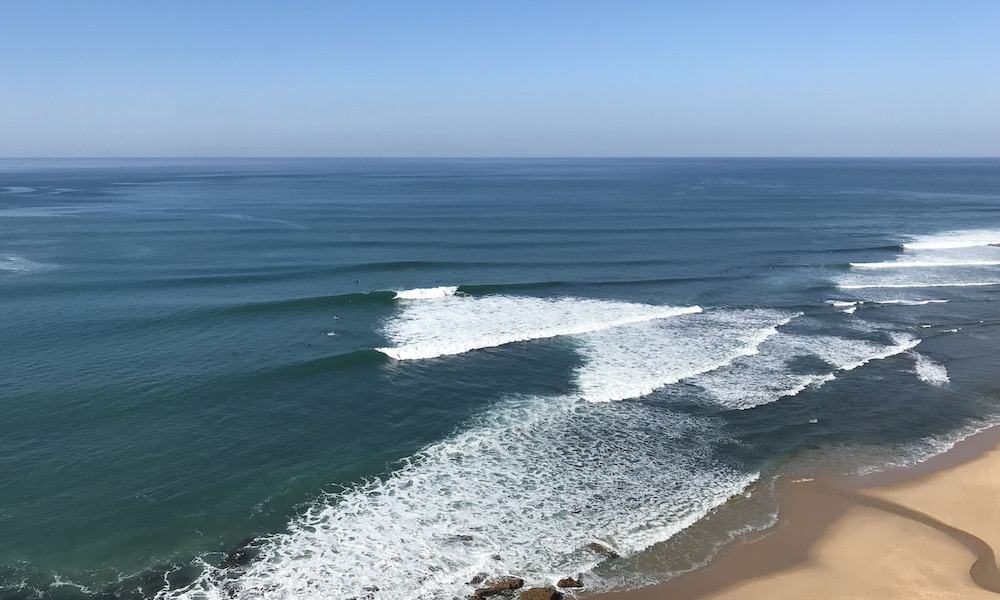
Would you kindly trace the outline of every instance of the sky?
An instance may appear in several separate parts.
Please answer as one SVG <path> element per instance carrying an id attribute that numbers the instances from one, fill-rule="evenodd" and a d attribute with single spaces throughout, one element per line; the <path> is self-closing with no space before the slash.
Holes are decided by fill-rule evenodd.
<path id="1" fill-rule="evenodd" d="M 887 0 L 605 1 L 334 1 L 34 0 L 2 3 L 0 13 L 0 157 L 261 156 L 1000 156 L 1000 0 Z"/>

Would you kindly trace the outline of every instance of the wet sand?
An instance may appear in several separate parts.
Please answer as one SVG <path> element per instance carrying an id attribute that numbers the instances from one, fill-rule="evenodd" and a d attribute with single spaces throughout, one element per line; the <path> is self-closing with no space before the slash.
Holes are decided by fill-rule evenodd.
<path id="1" fill-rule="evenodd" d="M 946 453 L 914 467 L 865 476 L 784 483 L 779 487 L 780 521 L 768 535 L 756 541 L 734 545 L 722 552 L 709 566 L 660 585 L 630 591 L 593 595 L 587 600 L 649 600 L 900 599 L 1000 599 L 1000 575 L 993 550 L 1000 549 L 1000 428 L 993 428 L 965 440 Z"/>

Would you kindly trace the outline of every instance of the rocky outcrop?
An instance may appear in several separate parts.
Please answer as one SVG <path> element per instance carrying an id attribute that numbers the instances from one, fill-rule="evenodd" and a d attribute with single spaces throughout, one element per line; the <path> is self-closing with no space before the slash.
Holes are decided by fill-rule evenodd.
<path id="1" fill-rule="evenodd" d="M 481 587 L 474 592 L 472 598 L 477 600 L 501 594 L 508 593 L 521 588 L 524 584 L 524 580 L 518 577 L 510 576 L 504 576 L 486 580 Z"/>
<path id="2" fill-rule="evenodd" d="M 530 588 L 520 592 L 519 600 L 561 600 L 563 596 L 562 593 L 553 588 Z"/>
<path id="3" fill-rule="evenodd" d="M 587 545 L 588 549 L 596 553 L 612 559 L 619 558 L 620 556 L 616 551 L 609 546 L 598 542 L 593 542 Z"/>
<path id="4" fill-rule="evenodd" d="M 555 585 L 559 588 L 580 588 L 584 587 L 581 576 L 576 578 L 567 577 L 559 580 Z"/>

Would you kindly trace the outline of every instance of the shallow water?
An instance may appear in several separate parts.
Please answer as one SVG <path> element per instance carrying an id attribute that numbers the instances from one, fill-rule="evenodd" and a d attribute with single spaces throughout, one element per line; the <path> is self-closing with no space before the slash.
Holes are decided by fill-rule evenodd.
<path id="1" fill-rule="evenodd" d="M 538 583 L 583 571 L 591 589 L 652 581 L 704 562 L 734 532 L 771 523 L 770 483 L 779 473 L 867 469 L 926 458 L 993 420 L 997 412 L 998 319 L 992 304 L 1000 284 L 1000 160 L 607 160 L 466 160 L 0 161 L 0 482 L 0 598 L 87 597 L 448 598 L 469 593 L 468 579 L 480 572 L 518 574 Z M 624 556 L 605 561 L 586 546 L 597 540 Z M 225 555 L 254 538 L 253 561 Z"/>

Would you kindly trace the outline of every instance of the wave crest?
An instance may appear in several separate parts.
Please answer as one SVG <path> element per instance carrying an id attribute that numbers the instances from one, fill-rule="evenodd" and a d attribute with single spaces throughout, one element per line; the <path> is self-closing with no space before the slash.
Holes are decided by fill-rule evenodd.
<path id="1" fill-rule="evenodd" d="M 382 332 L 395 346 L 377 348 L 378 351 L 398 360 L 424 359 L 465 353 L 472 350 L 499 346 L 516 342 L 579 334 L 640 322 L 674 317 L 703 311 L 699 306 L 678 307 L 569 297 L 551 299 L 515 296 L 486 296 L 482 297 L 448 296 L 433 302 L 406 303 L 398 314 L 383 325 Z"/>

